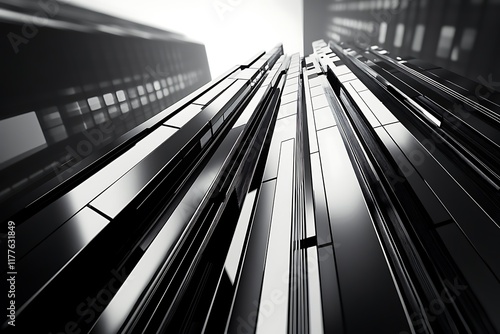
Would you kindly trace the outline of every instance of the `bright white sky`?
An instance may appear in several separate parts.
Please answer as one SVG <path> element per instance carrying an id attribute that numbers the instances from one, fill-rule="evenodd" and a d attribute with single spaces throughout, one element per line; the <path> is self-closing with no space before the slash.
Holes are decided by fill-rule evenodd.
<path id="1" fill-rule="evenodd" d="M 246 60 L 261 50 L 269 50 L 281 41 L 287 54 L 302 52 L 303 36 L 303 0 L 125 0 L 65 0 L 70 3 L 126 19 L 180 33 L 192 39 L 202 42 L 206 47 L 212 78 L 216 77 L 238 63 Z"/>

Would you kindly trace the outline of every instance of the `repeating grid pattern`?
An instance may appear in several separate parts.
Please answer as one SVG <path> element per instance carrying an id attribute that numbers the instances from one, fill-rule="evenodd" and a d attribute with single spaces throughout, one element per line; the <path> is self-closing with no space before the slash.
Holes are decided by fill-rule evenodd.
<path id="1" fill-rule="evenodd" d="M 346 0 L 335 2 L 326 6 L 325 37 L 336 42 L 357 41 L 363 45 L 379 45 L 401 56 L 411 56 L 448 69 L 464 76 L 487 76 L 492 70 L 497 74 L 492 47 L 497 44 L 494 31 L 498 31 L 498 20 L 495 19 L 500 11 L 499 2 L 487 2 L 470 0 L 444 1 L 410 0 L 375 0 L 351 1 Z M 483 56 L 479 62 L 479 54 Z M 491 49 L 492 52 L 484 52 Z"/>
<path id="2" fill-rule="evenodd" d="M 30 48 L 18 54 L 8 54 L 4 62 L 12 67 L 12 72 L 7 72 L 5 79 L 13 84 L 5 87 L 6 98 L 1 101 L 2 111 L 0 122 L 34 112 L 45 140 L 43 149 L 18 156 L 0 167 L 3 176 L 0 182 L 0 202 L 5 200 L 32 185 L 42 182 L 72 164 L 84 158 L 160 112 L 209 81 L 210 77 L 205 50 L 202 45 L 175 39 L 160 40 L 142 39 L 135 37 L 117 36 L 100 32 L 81 34 L 71 31 L 40 29 L 42 33 L 30 43 Z M 91 137 L 98 138 L 98 144 L 84 149 L 81 143 Z M 65 45 L 67 51 L 58 51 L 49 55 L 50 46 L 55 45 Z M 31 71 L 23 72 L 13 70 L 19 66 L 25 66 L 29 62 L 33 63 Z M 9 28 L 5 23 L 6 29 L 15 29 L 16 25 Z"/>

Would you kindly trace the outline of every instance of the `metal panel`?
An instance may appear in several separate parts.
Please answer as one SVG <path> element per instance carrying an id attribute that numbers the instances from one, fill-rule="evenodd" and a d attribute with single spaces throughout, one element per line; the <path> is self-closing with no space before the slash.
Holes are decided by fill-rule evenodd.
<path id="1" fill-rule="evenodd" d="M 324 94 L 325 93 L 323 87 L 321 86 L 317 86 L 310 89 L 311 95 L 311 97 L 313 97 Z"/>
<path id="2" fill-rule="evenodd" d="M 496 277 L 478 255 L 474 248 L 456 224 L 449 224 L 436 229 L 444 241 L 448 250 L 468 282 L 468 285 L 458 284 L 456 282 L 446 282 L 454 287 L 449 292 L 453 299 L 460 298 L 465 289 L 472 289 L 492 321 L 497 331 L 500 332 L 500 317 L 497 316 L 500 314 L 500 286 Z"/>
<path id="3" fill-rule="evenodd" d="M 322 108 L 329 106 L 328 102 L 325 95 L 323 95 L 325 94 L 314 97 L 312 97 L 312 105 L 314 110 Z"/>
<path id="4" fill-rule="evenodd" d="M 439 200 L 429 187 L 425 181 L 415 169 L 408 159 L 404 155 L 400 148 L 396 144 L 383 127 L 378 127 L 375 131 L 390 153 L 395 161 L 396 161 L 404 176 L 409 183 L 430 216 L 434 224 L 440 224 L 450 222 L 451 218 L 447 211 Z"/>
<path id="5" fill-rule="evenodd" d="M 235 98 L 247 85 L 245 81 L 238 81 L 227 90 L 217 99 L 203 110 L 192 120 L 193 124 L 188 128 L 182 128 L 173 136 L 169 142 L 162 145 L 152 154 L 142 161 L 130 171 L 93 201 L 91 205 L 104 213 L 108 216 L 113 218 L 140 193 L 145 186 L 151 182 L 155 175 L 168 166 L 168 164 L 191 139 L 217 114 L 222 114 L 223 110 L 232 104 Z"/>
<path id="6" fill-rule="evenodd" d="M 306 249 L 307 255 L 307 272 L 309 315 L 309 330 L 311 334 L 320 334 L 324 333 L 323 320 L 323 310 L 322 303 L 320 282 L 319 265 L 316 247 L 310 247 Z"/>
<path id="7" fill-rule="evenodd" d="M 287 117 L 282 118 L 276 121 L 274 133 L 272 139 L 270 146 L 263 179 L 264 182 L 277 176 L 278 164 L 279 153 L 281 142 L 291 138 L 295 138 L 296 134 L 296 127 L 297 119 L 296 115 L 292 115 Z"/>
<path id="8" fill-rule="evenodd" d="M 323 179 L 323 175 L 320 162 L 319 153 L 311 154 L 311 170 L 313 187 L 314 201 L 314 207 L 316 226 L 316 234 L 317 244 L 319 247 L 332 242 L 330 224 L 327 207 Z"/>
<path id="9" fill-rule="evenodd" d="M 60 228 L 20 261 L 19 261 L 17 269 L 21 274 L 17 276 L 19 287 L 16 292 L 16 302 L 19 308 L 31 298 L 34 298 L 51 279 L 88 245 L 108 223 L 109 221 L 88 207 L 85 207 L 69 220 Z"/>
<path id="10" fill-rule="evenodd" d="M 247 68 L 236 74 L 230 76 L 229 79 L 233 79 L 250 80 L 255 78 L 260 71 L 260 69 L 252 68 Z"/>
<path id="11" fill-rule="evenodd" d="M 337 125 L 336 124 L 331 108 L 328 106 L 323 108 L 317 109 L 314 110 L 314 116 L 317 130 L 319 131 L 319 130 L 333 126 Z"/>
<path id="12" fill-rule="evenodd" d="M 325 333 L 344 333 L 345 321 L 343 318 L 343 310 L 341 298 L 341 293 L 339 285 L 339 280 L 336 265 L 334 250 L 333 245 L 329 245 L 317 248 L 320 279 L 321 294 L 323 311 L 323 325 Z"/>
<path id="13" fill-rule="evenodd" d="M 279 108 L 277 119 L 282 119 L 280 118 L 287 117 L 293 115 L 297 113 L 297 107 L 298 109 L 297 103 L 286 103 L 288 104 L 281 105 Z"/>
<path id="14" fill-rule="evenodd" d="M 305 80 L 303 82 L 304 85 L 305 103 L 308 131 L 308 135 L 309 151 L 310 153 L 318 151 L 316 132 L 311 97 L 309 84 L 310 80 L 304 75 Z"/>
<path id="15" fill-rule="evenodd" d="M 254 113 L 259 105 L 260 105 L 263 98 L 266 92 L 266 88 L 261 87 L 256 93 L 249 103 L 245 108 L 242 113 L 233 126 L 233 128 L 239 127 L 239 126 L 247 124 L 251 117 Z"/>
<path id="16" fill-rule="evenodd" d="M 297 92 L 298 90 L 298 83 L 296 83 L 286 86 L 284 90 L 283 91 L 283 95 L 285 95 L 289 94 L 293 92 Z"/>
<path id="17" fill-rule="evenodd" d="M 322 78 L 320 77 L 313 77 L 315 78 L 311 78 L 309 81 L 310 88 L 312 88 L 322 84 Z"/>
<path id="18" fill-rule="evenodd" d="M 357 92 L 359 92 L 369 89 L 358 79 L 351 81 L 350 83 Z"/>
<path id="19" fill-rule="evenodd" d="M 241 279 L 238 286 L 227 327 L 227 333 L 236 333 L 243 332 L 254 333 L 257 324 L 258 304 L 253 302 L 259 300 L 261 290 L 262 278 L 264 274 L 265 261 L 273 206 L 274 204 L 276 180 L 271 180 L 262 184 L 259 195 L 256 207 L 253 225 L 241 272 Z"/>
<path id="20" fill-rule="evenodd" d="M 189 222 L 200 205 L 221 169 L 238 136 L 241 132 L 241 128 L 231 130 L 226 138 L 179 203 L 163 227 L 125 281 L 122 286 L 106 308 L 90 333 L 108 333 L 117 332 L 120 327 L 134 307 L 138 299 L 149 284 L 158 270 L 167 260 Z"/>
<path id="21" fill-rule="evenodd" d="M 298 96 L 297 91 L 295 91 L 286 95 L 282 95 L 281 98 L 281 105 L 283 105 L 292 102 L 297 101 Z"/>
<path id="22" fill-rule="evenodd" d="M 40 212 L 26 221 L 18 227 L 18 235 L 24 242 L 18 244 L 17 249 L 19 259 L 38 243 L 46 237 L 54 230 L 62 224 L 99 194 L 111 185 L 173 135 L 178 130 L 173 128 L 162 126 L 157 129 L 140 141 L 134 146 L 72 190 L 45 208 Z"/>
<path id="23" fill-rule="evenodd" d="M 211 89 L 206 92 L 200 97 L 194 101 L 193 102 L 193 103 L 201 105 L 207 105 L 223 92 L 230 86 L 235 82 L 235 79 L 225 79 Z"/>
<path id="24" fill-rule="evenodd" d="M 377 118 L 380 122 L 383 125 L 399 121 L 376 97 L 371 91 L 366 90 L 359 93 L 360 97 L 364 100 L 366 104 Z"/>
<path id="25" fill-rule="evenodd" d="M 346 89 L 349 94 L 355 102 L 358 107 L 366 118 L 372 127 L 376 127 L 381 126 L 380 122 L 379 121 L 375 116 L 370 109 L 359 95 L 357 91 L 351 86 L 351 82 L 344 85 Z"/>
<path id="26" fill-rule="evenodd" d="M 280 158 L 272 217 L 267 254 L 266 263 L 260 299 L 258 320 L 256 333 L 281 333 L 286 334 L 288 325 L 288 306 L 289 292 L 288 279 L 289 275 L 292 217 L 294 177 L 294 149 L 295 151 L 294 139 L 282 142 L 281 147 Z"/>
<path id="27" fill-rule="evenodd" d="M 398 123 L 385 126 L 385 128 L 404 153 L 408 159 L 415 167 L 422 176 L 439 199 L 447 209 L 450 214 L 475 246 L 478 252 L 493 270 L 497 278 L 500 278 L 500 258 L 498 255 L 498 240 L 500 240 L 500 230 L 498 226 L 464 190 L 441 166 L 413 136 L 403 125 Z"/>
<path id="28" fill-rule="evenodd" d="M 242 259 L 242 255 L 245 239 L 250 222 L 257 194 L 257 190 L 254 190 L 246 195 L 231 242 L 230 246 L 225 259 L 224 268 L 232 284 L 236 283 L 237 270 Z"/>
<path id="29" fill-rule="evenodd" d="M 338 77 L 339 81 L 344 84 L 348 82 L 353 81 L 358 78 L 351 72 L 350 73 L 346 73 L 339 76 Z"/>
<path id="30" fill-rule="evenodd" d="M 171 118 L 166 122 L 163 124 L 170 126 L 178 127 L 179 128 L 183 126 L 187 123 L 202 110 L 202 107 L 198 105 L 188 105 Z"/>
<path id="31" fill-rule="evenodd" d="M 342 139 L 336 127 L 318 131 L 318 139 L 323 170 L 336 172 L 328 172 L 324 174 L 325 187 L 333 239 L 335 247 L 335 254 L 344 313 L 345 325 L 349 333 L 380 332 L 392 332 L 409 331 L 409 325 L 394 281 L 365 202 L 356 176 Z"/>

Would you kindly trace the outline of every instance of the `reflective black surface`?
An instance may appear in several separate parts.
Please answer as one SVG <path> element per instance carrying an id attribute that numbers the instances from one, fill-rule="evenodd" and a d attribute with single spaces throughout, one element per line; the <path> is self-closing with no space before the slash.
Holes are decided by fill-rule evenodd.
<path id="1" fill-rule="evenodd" d="M 286 55 L 281 44 L 242 63 L 166 108 L 162 79 L 140 84 L 133 78 L 142 59 L 168 59 L 169 52 L 187 52 L 172 70 L 195 71 L 205 63 L 203 46 L 164 32 L 110 18 L 107 22 L 127 36 L 101 32 L 98 21 L 106 18 L 91 15 L 83 22 L 53 22 L 38 33 L 56 38 L 61 34 L 76 34 L 72 42 L 82 48 L 82 35 L 99 43 L 132 43 L 115 55 L 127 63 L 94 58 L 108 53 L 89 51 L 95 68 L 81 77 L 96 79 L 113 73 L 131 75 L 132 94 L 124 80 L 93 87 L 102 94 L 83 97 L 90 114 L 119 120 L 120 103 L 139 104 L 132 123 L 116 138 L 110 131 L 108 143 L 66 174 L 63 182 L 53 181 L 27 186 L 20 197 L 8 197 L 12 205 L 3 214 L 16 224 L 16 262 L 8 274 L 16 277 L 16 327 L 4 320 L 1 331 L 29 333 L 280 333 L 499 333 L 500 305 L 500 194 L 500 98 L 490 87 L 430 63 L 428 59 L 403 58 L 379 45 L 363 45 L 357 41 L 336 42 L 335 33 L 347 35 L 349 30 L 368 31 L 371 24 L 339 15 L 332 20 L 332 42 L 313 41 L 313 53 Z M 57 146 L 57 130 L 47 130 L 42 120 L 53 127 L 77 125 L 61 112 L 61 119 L 43 113 L 24 111 L 0 121 L 3 136 L 20 137 L 13 127 L 22 126 L 31 131 L 17 147 L 2 144 L 5 170 Z M 371 8 L 406 8 L 418 12 L 443 5 L 420 1 L 337 1 L 328 6 L 335 12 L 364 14 Z M 403 36 L 421 36 L 420 17 L 403 11 L 393 14 L 395 28 L 387 24 L 386 43 L 394 39 L 400 52 L 415 46 Z M 453 32 L 447 27 L 442 36 L 433 36 L 441 66 L 448 46 L 454 58 L 446 64 L 462 61 L 453 49 L 458 35 L 468 36 L 461 49 L 482 40 L 463 27 Z M 195 87 L 178 78 L 170 86 L 167 74 L 168 97 Z M 495 3 L 463 5 L 450 11 L 445 26 L 461 18 L 462 8 L 491 6 Z M 30 90 L 31 103 L 60 99 L 63 93 L 47 91 L 42 98 Z M 54 84 L 72 79 L 73 72 L 55 75 Z M 23 95 L 23 90 L 13 84 L 8 93 Z M 91 91 L 84 86 L 64 98 Z M 8 229 L 2 230 L 2 245 L 8 244 Z M 70 18 L 77 13 L 66 6 L 63 12 Z M 24 16 L 34 9 L 32 4 L 20 11 Z M 13 105 L 21 100 L 12 96 L 5 100 Z M 74 102 L 57 102 L 57 110 Z M 40 70 L 41 55 L 33 66 Z M 429 54 L 426 43 L 420 54 Z M 3 16 L 6 26 L 15 24 Z M 38 84 L 38 89 L 56 89 Z M 75 28 L 87 25 L 85 32 Z M 434 25 L 432 16 L 426 26 Z"/>

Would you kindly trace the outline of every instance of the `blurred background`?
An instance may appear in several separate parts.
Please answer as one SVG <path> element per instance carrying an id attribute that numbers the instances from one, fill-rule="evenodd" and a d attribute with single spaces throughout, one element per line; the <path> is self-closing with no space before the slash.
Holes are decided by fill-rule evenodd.
<path id="1" fill-rule="evenodd" d="M 379 45 L 397 56 L 405 57 L 410 56 L 447 69 L 477 81 L 484 81 L 490 78 L 500 78 L 500 67 L 497 59 L 500 48 L 500 19 L 500 0 L 361 0 L 339 1 L 308 0 L 304 2 L 304 45 L 306 55 L 312 52 L 311 43 L 319 37 L 337 42 L 348 41 L 355 41 L 365 47 Z"/>
<path id="2" fill-rule="evenodd" d="M 177 32 L 203 43 L 206 48 L 212 76 L 214 78 L 226 71 L 231 65 L 248 59 L 260 50 L 267 50 L 282 42 L 286 53 L 292 53 L 302 51 L 303 47 L 303 5 L 302 0 L 146 0 L 139 1 L 129 0 L 120 1 L 108 0 L 66 0 L 66 2 L 111 15 L 170 31 Z"/>
<path id="3" fill-rule="evenodd" d="M 312 52 L 311 43 L 318 39 L 339 41 L 355 40 L 366 45 L 379 45 L 402 56 L 412 56 L 449 69 L 465 76 L 484 77 L 500 75 L 496 60 L 500 45 L 498 38 L 500 27 L 500 0 L 349 0 L 345 1 L 311 0 L 190 0 L 182 1 L 166 0 L 121 1 L 103 0 L 64 0 L 69 3 L 163 29 L 181 33 L 205 44 L 213 78 L 225 71 L 228 62 L 240 61 L 252 56 L 259 49 L 268 49 L 278 43 L 283 43 L 286 53 L 301 52 L 304 56 Z"/>

